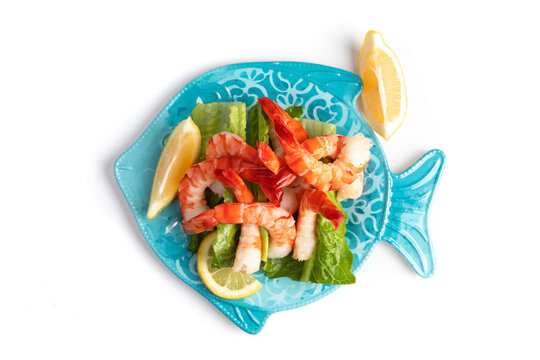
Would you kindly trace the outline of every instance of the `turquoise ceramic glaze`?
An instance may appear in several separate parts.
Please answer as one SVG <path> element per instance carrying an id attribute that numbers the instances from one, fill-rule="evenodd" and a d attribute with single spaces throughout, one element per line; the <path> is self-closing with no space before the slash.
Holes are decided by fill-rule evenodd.
<path id="1" fill-rule="evenodd" d="M 196 256 L 187 249 L 189 238 L 182 232 L 179 206 L 176 200 L 151 221 L 145 218 L 155 167 L 166 138 L 179 122 L 191 115 L 191 111 L 199 102 L 232 101 L 244 101 L 248 108 L 254 105 L 259 97 L 269 97 L 285 108 L 294 105 L 303 105 L 306 117 L 334 123 L 339 134 L 351 135 L 362 131 L 373 143 L 371 159 L 365 171 L 365 186 L 363 195 L 357 200 L 346 200 L 343 204 L 348 216 L 346 239 L 354 255 L 353 272 L 357 272 L 377 243 L 384 240 L 393 245 L 406 259 L 420 276 L 430 277 L 434 270 L 434 260 L 427 222 L 428 209 L 446 158 L 440 150 L 431 150 L 402 174 L 394 174 L 390 172 L 382 147 L 371 129 L 354 105 L 363 85 L 359 77 L 347 71 L 315 64 L 291 62 L 265 62 L 228 65 L 215 69 L 195 79 L 178 92 L 131 147 L 118 158 L 114 167 L 115 175 L 142 232 L 157 256 L 181 279 L 209 300 L 237 325 L 247 333 L 256 333 L 261 330 L 270 314 L 309 304 L 338 289 L 338 286 L 296 282 L 286 278 L 270 280 L 261 273 L 255 274 L 264 286 L 259 292 L 245 299 L 232 301 L 220 299 L 209 292 L 201 282 L 196 269 Z"/>

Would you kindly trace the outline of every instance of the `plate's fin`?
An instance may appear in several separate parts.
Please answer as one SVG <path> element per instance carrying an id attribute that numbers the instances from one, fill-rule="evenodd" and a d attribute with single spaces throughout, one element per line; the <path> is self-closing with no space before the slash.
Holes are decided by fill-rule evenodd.
<path id="1" fill-rule="evenodd" d="M 428 230 L 428 212 L 431 200 L 444 166 L 445 156 L 441 150 L 431 150 L 407 170 L 399 174 L 391 174 L 391 186 L 389 196 L 390 205 L 388 209 L 388 214 L 382 238 L 387 241 L 399 252 L 405 257 L 415 271 L 422 277 L 429 277 L 433 275 L 435 265 L 432 246 Z"/>
<path id="2" fill-rule="evenodd" d="M 266 312 L 233 305 L 226 301 L 212 297 L 208 299 L 232 321 L 239 327 L 246 332 L 252 334 L 256 334 L 261 331 L 271 313 Z"/>

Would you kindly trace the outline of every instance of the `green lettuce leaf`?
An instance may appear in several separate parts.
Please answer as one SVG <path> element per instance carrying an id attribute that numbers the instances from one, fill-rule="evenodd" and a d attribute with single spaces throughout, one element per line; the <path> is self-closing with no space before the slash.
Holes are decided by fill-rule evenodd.
<path id="1" fill-rule="evenodd" d="M 332 134 L 336 134 L 336 126 L 332 124 L 311 119 L 307 119 L 301 118 L 303 114 L 303 106 L 291 106 L 285 110 L 290 116 L 298 120 L 302 125 L 310 138 L 313 137 L 328 135 Z"/>
<path id="2" fill-rule="evenodd" d="M 267 276 L 271 278 L 288 277 L 297 281 L 309 281 L 315 283 L 341 285 L 355 283 L 355 277 L 351 271 L 353 260 L 353 255 L 348 246 L 345 240 L 346 220 L 335 230 L 331 222 L 318 214 L 317 226 L 316 230 L 317 234 L 317 243 L 313 256 L 308 260 L 303 263 L 292 258 L 292 253 L 285 257 L 280 259 L 269 259 L 263 268 L 267 272 Z M 343 211 L 341 204 L 335 199 L 335 192 L 327 192 L 329 199 L 333 202 Z"/>
<path id="3" fill-rule="evenodd" d="M 355 283 L 355 277 L 351 270 L 354 257 L 345 240 L 346 226 L 346 218 L 335 231 L 331 222 L 323 217 L 319 213 L 316 231 L 317 233 L 317 243 L 313 258 L 313 267 L 310 276 L 310 281 L 316 283 L 341 285 Z M 330 200 L 334 203 L 343 211 L 341 204 L 336 199 L 335 192 L 326 192 Z"/>
<path id="4" fill-rule="evenodd" d="M 273 259 L 269 257 L 262 269 L 266 272 L 266 276 L 271 279 L 283 277 L 288 277 L 294 280 L 299 281 L 302 275 L 303 267 L 303 263 L 292 258 L 292 252 L 284 258 Z"/>
<path id="5" fill-rule="evenodd" d="M 224 199 L 207 187 L 205 190 L 205 198 L 207 202 L 208 207 L 212 209 L 213 208 L 218 205 L 222 203 Z"/>
<path id="6" fill-rule="evenodd" d="M 198 162 L 205 160 L 206 147 L 210 138 L 217 133 L 227 131 L 234 133 L 246 140 L 246 108 L 244 103 L 240 102 L 216 102 L 205 104 L 198 104 L 192 111 L 192 118 L 199 128 L 201 133 L 201 148 Z M 209 232 L 192 235 L 188 249 L 194 252 L 198 250 L 201 241 Z M 228 226 L 218 226 L 218 232 L 219 244 L 224 245 L 229 243 L 225 240 L 230 237 L 230 233 L 233 229 L 228 229 Z M 207 189 L 205 194 L 209 208 L 213 208 L 223 200 L 212 192 Z M 224 250 L 223 254 L 228 252 Z M 234 227 L 238 225 L 230 225 Z M 221 262 L 218 258 L 217 262 Z"/>
<path id="7" fill-rule="evenodd" d="M 256 149 L 257 142 L 264 142 L 269 143 L 269 121 L 260 104 L 256 103 L 250 110 L 249 115 L 249 129 L 247 139 L 247 143 Z"/>
<path id="8" fill-rule="evenodd" d="M 212 244 L 214 252 L 212 263 L 212 268 L 233 267 L 236 252 L 237 242 L 237 232 L 239 236 L 240 224 L 220 224 L 217 225 L 217 235 Z M 232 190 L 226 188 L 224 195 L 224 203 L 236 202 L 236 199 Z"/>
<path id="9" fill-rule="evenodd" d="M 336 134 L 336 126 L 333 124 L 311 119 L 304 119 L 300 118 L 298 120 L 302 125 L 305 129 L 307 133 L 309 138 L 314 137 L 328 135 L 332 134 Z"/>
<path id="10" fill-rule="evenodd" d="M 259 227 L 261 239 L 262 241 L 261 256 L 261 260 L 265 262 L 268 260 L 267 255 L 268 255 L 269 237 L 268 231 L 263 227 Z"/>
<path id="11" fill-rule="evenodd" d="M 201 147 L 199 161 L 203 161 L 205 158 L 206 147 L 210 138 L 217 133 L 227 131 L 240 135 L 245 141 L 246 137 L 246 108 L 244 103 L 240 102 L 214 102 L 216 103 L 198 104 L 192 111 L 192 118 L 199 128 L 201 133 Z"/>
<path id="12" fill-rule="evenodd" d="M 193 252 L 197 252 L 199 248 L 200 244 L 205 236 L 210 233 L 210 231 L 206 231 L 201 233 L 191 235 L 190 244 L 189 242 L 188 250 L 192 251 Z"/>
<path id="13" fill-rule="evenodd" d="M 290 106 L 289 108 L 285 109 L 285 113 L 286 112 L 293 118 L 300 119 L 303 114 L 303 107 L 301 106 Z"/>

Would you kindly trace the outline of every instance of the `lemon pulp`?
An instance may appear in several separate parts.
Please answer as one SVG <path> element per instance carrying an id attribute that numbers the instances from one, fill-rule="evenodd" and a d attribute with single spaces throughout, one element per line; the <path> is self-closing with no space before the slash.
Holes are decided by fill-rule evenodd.
<path id="1" fill-rule="evenodd" d="M 178 124 L 169 136 L 162 150 L 155 173 L 152 187 L 147 215 L 148 219 L 153 219 L 163 209 L 177 196 L 178 188 L 181 180 L 187 171 L 197 160 L 199 156 L 201 141 L 201 135 L 198 127 L 190 117 Z"/>
<path id="2" fill-rule="evenodd" d="M 407 108 L 407 99 L 405 83 L 401 66 L 394 52 L 386 44 L 381 34 L 375 31 L 369 31 L 366 35 L 359 57 L 359 72 L 364 84 L 364 88 L 360 96 L 363 114 L 372 129 L 387 140 L 394 134 L 404 121 Z"/>
<path id="3" fill-rule="evenodd" d="M 216 230 L 206 236 L 201 243 L 197 255 L 197 267 L 199 275 L 207 288 L 215 295 L 225 299 L 242 299 L 255 293 L 263 286 L 254 276 L 233 271 L 230 267 L 218 269 L 213 269 L 212 266 L 213 249 L 211 245 L 216 236 Z"/>

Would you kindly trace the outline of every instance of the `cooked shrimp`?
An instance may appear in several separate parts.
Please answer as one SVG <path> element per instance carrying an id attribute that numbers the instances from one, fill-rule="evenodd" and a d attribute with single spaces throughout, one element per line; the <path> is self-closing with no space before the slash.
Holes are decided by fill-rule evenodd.
<path id="1" fill-rule="evenodd" d="M 250 181 L 267 186 L 271 186 L 275 181 L 275 176 L 267 169 L 261 166 L 254 165 L 239 158 L 228 157 L 211 160 L 207 160 L 191 166 L 180 182 L 178 196 L 181 208 L 181 213 L 184 221 L 188 220 L 208 210 L 204 192 L 207 187 L 217 181 L 215 170 L 220 169 L 230 169 L 236 172 L 242 177 Z"/>
<path id="2" fill-rule="evenodd" d="M 360 176 L 352 183 L 343 189 L 337 192 L 337 201 L 343 201 L 349 199 L 356 199 L 362 195 L 364 183 L 364 171 L 362 171 Z"/>
<path id="3" fill-rule="evenodd" d="M 264 142 L 257 143 L 257 148 L 258 157 L 263 164 L 272 172 L 277 175 L 279 171 L 282 166 L 282 163 L 276 153 L 272 150 L 268 144 Z"/>
<path id="4" fill-rule="evenodd" d="M 206 160 L 212 160 L 225 157 L 237 157 L 253 164 L 264 164 L 259 158 L 258 152 L 248 144 L 238 135 L 226 132 L 216 133 L 209 141 L 206 150 Z M 274 204 L 279 205 L 282 198 L 282 189 L 295 179 L 289 179 L 290 174 L 285 173 L 278 174 L 265 184 L 259 184 L 266 197 Z M 222 196 L 224 189 L 220 182 L 215 182 L 209 186 L 215 193 Z"/>
<path id="5" fill-rule="evenodd" d="M 258 271 L 260 267 L 262 242 L 260 235 L 260 231 L 258 225 L 248 224 L 241 224 L 241 233 L 237 247 L 233 270 L 248 274 Z M 217 177 L 224 185 L 232 189 L 238 201 L 244 203 L 251 203 L 255 201 L 252 193 L 249 189 L 245 182 L 241 179 L 239 175 L 230 170 L 217 170 Z"/>
<path id="6" fill-rule="evenodd" d="M 297 174 L 302 177 L 310 184 L 320 190 L 341 190 L 358 178 L 369 160 L 371 143 L 360 133 L 350 137 L 331 135 L 311 138 L 300 144 L 292 132 L 288 129 L 284 120 L 277 117 L 274 120 L 276 130 L 286 154 L 285 159 L 290 168 Z M 332 156 L 336 158 L 335 162 L 326 164 L 320 161 L 320 156 Z"/>
<path id="7" fill-rule="evenodd" d="M 297 234 L 294 247 L 293 258 L 303 261 L 309 259 L 312 255 L 315 248 L 317 237 L 316 231 L 317 219 L 317 215 L 319 212 L 322 216 L 331 221 L 335 230 L 344 219 L 344 215 L 340 209 L 331 201 L 322 190 L 309 190 L 305 190 L 301 201 L 297 224 Z"/>
<path id="8" fill-rule="evenodd" d="M 274 192 L 266 191 L 264 187 L 260 186 L 265 194 L 270 193 L 267 197 L 273 203 L 277 206 L 280 206 L 282 201 L 284 189 L 292 183 L 298 176 L 290 169 L 283 159 L 279 158 L 267 144 L 263 142 L 258 144 L 258 156 L 262 163 L 271 171 L 276 174 L 276 182 L 274 186 Z"/>
<path id="9" fill-rule="evenodd" d="M 257 152 L 257 150 L 252 147 L 238 135 L 228 132 L 222 132 L 214 135 L 209 140 L 206 150 L 206 160 L 211 160 L 223 157 L 237 157 L 254 164 L 259 164 L 260 162 Z"/>
<path id="10" fill-rule="evenodd" d="M 309 151 L 315 158 L 320 159 L 324 157 L 328 157 L 335 159 L 338 157 L 345 137 L 336 135 L 330 135 L 319 138 L 315 138 L 309 139 L 302 143 L 302 147 Z M 337 193 L 337 200 L 342 201 L 348 199 L 355 199 L 361 196 L 363 190 L 364 172 L 362 170 L 358 178 Z"/>
<path id="11" fill-rule="evenodd" d="M 283 198 L 280 206 L 284 208 L 288 211 L 293 214 L 297 212 L 301 201 L 304 190 L 312 188 L 302 177 L 297 177 L 290 185 L 283 190 Z"/>
<path id="12" fill-rule="evenodd" d="M 270 239 L 268 256 L 271 258 L 281 258 L 289 254 L 292 249 L 296 235 L 295 222 L 293 216 L 285 210 L 270 203 L 252 203 L 248 204 L 240 203 L 226 203 L 218 206 L 199 215 L 184 223 L 183 229 L 186 234 L 190 234 L 199 233 L 212 228 L 218 223 L 251 224 L 265 227 L 268 231 Z"/>
<path id="13" fill-rule="evenodd" d="M 257 98 L 263 110 L 269 118 L 269 137 L 275 152 L 278 157 L 284 157 L 284 150 L 275 131 L 274 120 L 276 118 L 280 118 L 284 120 L 287 126 L 293 133 L 298 141 L 301 143 L 308 138 L 307 133 L 301 123 L 295 119 L 294 119 L 278 105 L 267 97 L 263 98 Z"/>
<path id="14" fill-rule="evenodd" d="M 282 147 L 278 137 L 275 132 L 275 128 L 273 122 L 269 120 L 269 138 L 275 153 L 277 156 L 282 157 L 285 155 L 283 147 Z"/>

